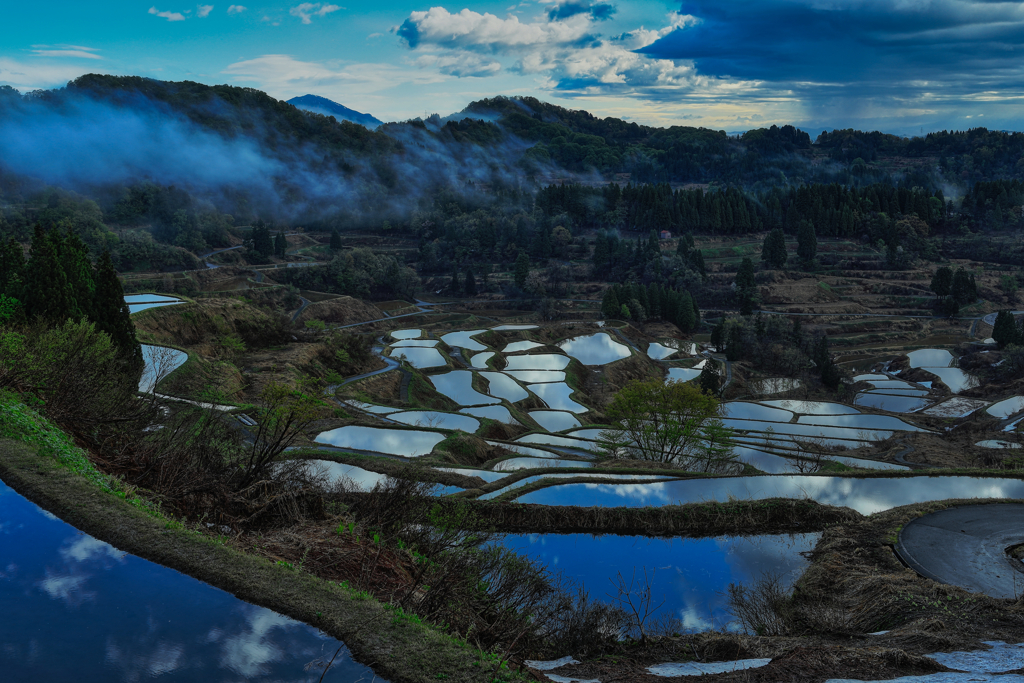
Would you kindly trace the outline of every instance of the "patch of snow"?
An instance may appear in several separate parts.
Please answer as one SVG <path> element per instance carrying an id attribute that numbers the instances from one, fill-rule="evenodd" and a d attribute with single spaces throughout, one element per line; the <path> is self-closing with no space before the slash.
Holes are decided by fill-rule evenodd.
<path id="1" fill-rule="evenodd" d="M 768 664 L 772 660 L 769 658 L 703 663 L 698 662 L 676 663 L 667 663 L 648 667 L 647 670 L 651 675 L 666 677 L 691 676 L 697 676 L 709 674 L 717 674 L 762 667 Z"/>

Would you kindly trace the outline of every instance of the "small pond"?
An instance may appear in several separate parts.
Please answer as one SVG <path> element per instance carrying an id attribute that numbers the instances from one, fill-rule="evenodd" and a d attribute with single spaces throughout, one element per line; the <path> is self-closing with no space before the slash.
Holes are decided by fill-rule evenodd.
<path id="1" fill-rule="evenodd" d="M 395 339 L 399 340 L 414 339 L 420 337 L 422 333 L 422 329 L 404 329 L 390 332 L 390 336 Z"/>
<path id="2" fill-rule="evenodd" d="M 800 553 L 812 550 L 821 534 L 813 533 L 790 536 L 725 537 L 689 539 L 630 536 L 571 534 L 544 534 L 510 535 L 502 540 L 503 545 L 544 563 L 552 570 L 584 584 L 591 596 L 608 602 L 607 593 L 614 593 L 620 574 L 627 583 L 634 574 L 642 579 L 645 567 L 652 586 L 652 606 L 664 603 L 658 614 L 679 618 L 683 631 L 693 632 L 727 628 L 734 630 L 738 627 L 730 623 L 728 584 L 752 584 L 765 572 L 779 574 L 787 589 L 809 564 Z"/>
<path id="3" fill-rule="evenodd" d="M 984 478 L 953 476 L 928 476 L 893 478 L 863 478 L 803 475 L 781 476 L 762 476 L 680 480 L 640 484 L 565 484 L 534 491 L 519 498 L 516 502 L 552 505 L 619 507 L 638 507 L 701 502 L 773 498 L 812 499 L 824 504 L 850 507 L 865 515 L 913 503 L 959 498 L 988 498 L 1015 499 L 1024 497 L 1024 480 L 1004 478 Z"/>
<path id="4" fill-rule="evenodd" d="M 585 406 L 569 398 L 573 392 L 572 388 L 565 383 L 548 383 L 546 384 L 537 384 L 529 385 L 529 389 L 535 393 L 550 408 L 557 410 L 563 410 L 575 413 L 586 413 L 589 409 Z"/>
<path id="5" fill-rule="evenodd" d="M 925 407 L 930 403 L 927 399 L 911 396 L 905 396 L 865 392 L 857 395 L 854 402 L 857 405 L 900 413 L 910 413 Z"/>
<path id="6" fill-rule="evenodd" d="M 585 461 L 569 460 L 549 458 L 521 457 L 507 459 L 496 464 L 493 468 L 496 471 L 505 472 L 524 469 L 535 469 L 557 467 L 563 467 L 586 468 L 593 467 L 592 463 Z"/>
<path id="7" fill-rule="evenodd" d="M 471 416 L 435 411 L 407 411 L 389 415 L 389 419 L 408 425 L 414 426 L 429 427 L 461 431 L 469 433 L 475 432 L 480 426 L 478 421 Z"/>
<path id="8" fill-rule="evenodd" d="M 911 368 L 945 368 L 953 365 L 955 358 L 949 351 L 941 349 L 921 349 L 907 353 Z"/>
<path id="9" fill-rule="evenodd" d="M 525 351 L 544 346 L 544 344 L 538 342 L 526 340 L 527 341 L 521 341 L 510 343 L 503 349 L 503 353 L 510 354 Z"/>
<path id="10" fill-rule="evenodd" d="M 4 565 L 0 583 L 0 605 L 6 625 L 0 647 L 0 666 L 5 681 L 74 681 L 82 683 L 133 682 L 147 680 L 194 682 L 247 681 L 307 681 L 320 675 L 304 668 L 316 660 L 329 660 L 341 643 L 313 628 L 272 611 L 242 601 L 228 593 L 176 571 L 126 553 L 81 532 L 45 512 L 0 482 L 0 550 Z M 340 683 L 375 677 L 369 668 L 351 661 L 344 649 L 324 679 Z"/>
<path id="11" fill-rule="evenodd" d="M 183 301 L 179 298 L 174 296 L 154 294 L 133 294 L 124 296 L 124 301 L 129 304 L 146 303 L 153 303 L 164 302 L 179 303 Z"/>
<path id="12" fill-rule="evenodd" d="M 561 411 L 552 411 L 536 410 L 529 413 L 530 417 L 534 420 L 544 429 L 550 432 L 558 432 L 582 426 L 580 422 L 572 413 Z"/>
<path id="13" fill-rule="evenodd" d="M 400 429 L 389 429 L 349 425 L 319 434 L 314 441 L 319 443 L 362 451 L 377 452 L 408 457 L 415 457 L 430 453 L 435 445 L 446 438 L 443 433 Z"/>
<path id="14" fill-rule="evenodd" d="M 489 352 L 478 353 L 472 356 L 470 363 L 473 368 L 482 369 L 487 369 L 487 361 L 495 355 L 495 352 L 487 351 Z"/>
<path id="15" fill-rule="evenodd" d="M 396 359 L 404 359 L 410 363 L 414 368 L 421 369 L 446 366 L 447 362 L 443 355 L 435 348 L 427 348 L 412 347 L 408 348 L 393 348 L 389 354 Z"/>
<path id="16" fill-rule="evenodd" d="M 487 330 L 478 329 L 480 330 L 462 331 L 449 333 L 442 336 L 441 339 L 449 346 L 460 347 L 472 351 L 483 351 L 487 349 L 485 345 L 471 338 L 472 336 L 480 334 Z"/>
<path id="17" fill-rule="evenodd" d="M 529 396 L 529 392 L 521 386 L 513 379 L 501 373 L 493 372 L 482 372 L 479 374 L 489 382 L 488 391 L 491 395 L 508 401 L 512 403 L 523 400 Z"/>
<path id="18" fill-rule="evenodd" d="M 585 365 L 604 365 L 632 355 L 629 347 L 612 339 L 608 333 L 597 333 L 592 335 L 576 337 L 560 343 L 559 345 L 565 352 Z"/>
<path id="19" fill-rule="evenodd" d="M 530 370 L 510 371 L 504 373 L 519 381 L 529 383 L 540 383 L 565 382 L 565 373 L 560 371 L 546 371 L 540 370 L 534 371 Z"/>
<path id="20" fill-rule="evenodd" d="M 763 404 L 784 409 L 803 414 L 831 415 L 852 414 L 860 414 L 856 408 L 844 404 L 813 401 L 789 400 L 771 400 L 762 402 Z"/>
<path id="21" fill-rule="evenodd" d="M 483 406 L 461 409 L 460 412 L 478 417 L 494 420 L 508 424 L 520 424 L 512 416 L 510 412 L 506 407 L 498 405 L 493 405 L 489 406 Z"/>
<path id="22" fill-rule="evenodd" d="M 485 405 L 499 403 L 500 399 L 482 394 L 472 388 L 473 372 L 461 370 L 438 375 L 429 376 L 429 379 L 438 392 L 450 398 L 461 406 Z"/>
<path id="23" fill-rule="evenodd" d="M 690 381 L 697 378 L 701 373 L 701 369 L 691 368 L 683 368 L 673 367 L 668 369 L 668 380 L 684 382 Z"/>
<path id="24" fill-rule="evenodd" d="M 722 405 L 722 415 L 725 417 L 762 420 L 780 422 L 790 422 L 794 416 L 792 412 L 786 410 L 754 403 L 740 402 L 729 402 Z"/>
<path id="25" fill-rule="evenodd" d="M 570 363 L 570 357 L 557 354 L 537 354 L 535 355 L 526 355 L 507 357 L 505 371 L 532 370 L 562 370 Z"/>
<path id="26" fill-rule="evenodd" d="M 678 352 L 678 349 L 667 346 L 656 342 L 653 342 L 648 345 L 647 353 L 649 357 L 655 360 L 662 360 Z"/>
<path id="27" fill-rule="evenodd" d="M 188 357 L 186 353 L 173 348 L 142 344 L 141 348 L 144 362 L 144 368 L 140 380 L 138 390 L 143 393 L 149 393 L 153 391 L 156 384 L 176 369 L 185 363 Z"/>
<path id="28" fill-rule="evenodd" d="M 1003 400 L 992 405 L 985 411 L 991 415 L 1000 418 L 1006 418 L 1024 409 L 1024 397 L 1017 396 Z"/>

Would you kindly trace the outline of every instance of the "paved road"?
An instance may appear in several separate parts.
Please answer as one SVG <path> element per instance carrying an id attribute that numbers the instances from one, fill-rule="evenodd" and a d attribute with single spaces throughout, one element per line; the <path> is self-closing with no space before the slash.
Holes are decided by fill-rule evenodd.
<path id="1" fill-rule="evenodd" d="M 906 564 L 923 576 L 940 582 L 959 586 L 971 591 L 984 593 L 993 597 L 1015 599 L 1024 594 L 1024 570 L 1016 568 L 1005 552 L 1007 547 L 1024 542 L 1024 504 L 1008 503 L 1004 504 L 969 505 L 946 509 L 913 520 L 900 531 L 896 551 Z"/>
<path id="2" fill-rule="evenodd" d="M 292 322 L 296 321 L 297 319 L 311 302 L 303 297 L 300 296 L 301 305 L 299 309 L 294 313 L 291 319 Z"/>

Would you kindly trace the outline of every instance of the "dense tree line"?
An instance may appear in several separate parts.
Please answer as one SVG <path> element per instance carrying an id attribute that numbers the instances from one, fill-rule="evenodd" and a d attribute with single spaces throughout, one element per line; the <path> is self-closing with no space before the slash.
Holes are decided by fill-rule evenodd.
<path id="1" fill-rule="evenodd" d="M 601 312 L 604 317 L 609 318 L 630 320 L 642 323 L 651 320 L 662 320 L 674 324 L 684 333 L 691 332 L 697 329 L 701 322 L 701 314 L 699 308 L 689 292 L 663 287 L 656 282 L 645 286 L 634 283 L 613 285 L 606 290 L 602 300 Z"/>
<path id="2" fill-rule="evenodd" d="M 395 298 L 411 299 L 419 286 L 419 280 L 414 270 L 402 264 L 393 256 L 374 254 L 370 249 L 360 248 L 343 252 L 334 257 L 327 265 L 301 268 L 283 268 L 275 271 L 274 277 L 286 283 L 304 289 L 342 294 L 361 298 L 381 300 Z"/>
<path id="3" fill-rule="evenodd" d="M 28 322 L 39 319 L 51 326 L 58 326 L 69 320 L 85 319 L 94 323 L 98 331 L 106 333 L 125 359 L 141 371 L 142 357 L 122 288 L 109 253 L 105 250 L 93 264 L 87 247 L 74 230 L 58 227 L 48 230 L 37 224 L 32 237 L 29 258 L 25 259 L 22 245 L 12 238 L 0 247 L 0 310 L 3 317 L 0 323 Z"/>

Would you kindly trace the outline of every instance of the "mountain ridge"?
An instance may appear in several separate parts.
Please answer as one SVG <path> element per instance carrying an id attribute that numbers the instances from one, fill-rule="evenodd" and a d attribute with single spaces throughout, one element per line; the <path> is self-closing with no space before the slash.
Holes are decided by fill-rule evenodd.
<path id="1" fill-rule="evenodd" d="M 359 112 L 326 98 L 311 94 L 294 97 L 285 102 L 304 110 L 322 114 L 326 116 L 333 116 L 337 119 L 359 124 L 369 128 L 374 128 L 383 124 L 383 122 L 370 114 Z"/>

